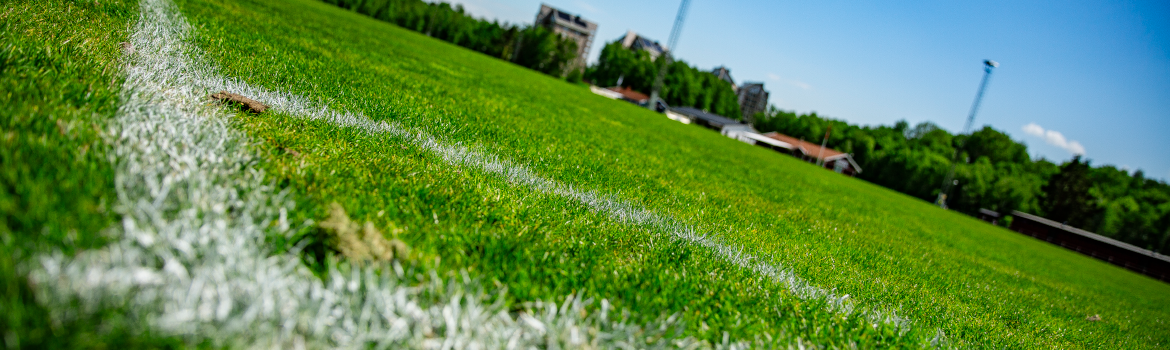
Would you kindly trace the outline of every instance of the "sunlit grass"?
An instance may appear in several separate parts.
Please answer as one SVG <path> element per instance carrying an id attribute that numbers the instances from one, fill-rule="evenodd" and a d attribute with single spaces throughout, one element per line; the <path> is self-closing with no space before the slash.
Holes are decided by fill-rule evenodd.
<path id="1" fill-rule="evenodd" d="M 695 333 L 714 341 L 726 330 L 739 339 L 778 330 L 829 343 L 888 341 L 905 344 L 925 341 L 936 326 L 956 345 L 1043 347 L 1155 346 L 1166 343 L 1167 285 L 853 179 L 840 177 L 779 154 L 741 144 L 705 130 L 676 123 L 633 106 L 592 96 L 587 90 L 417 34 L 313 2 L 272 3 L 261 1 L 230 3 L 187 1 L 183 8 L 200 29 L 199 43 L 226 73 L 267 88 L 303 93 L 339 109 L 358 111 L 374 119 L 398 122 L 521 164 L 543 176 L 584 189 L 612 195 L 696 226 L 702 231 L 794 269 L 813 283 L 850 295 L 862 306 L 895 310 L 914 321 L 919 333 L 888 339 L 852 321 L 835 325 L 830 316 L 696 248 L 668 240 L 659 233 L 621 224 L 561 198 L 534 192 L 481 172 L 449 166 L 423 150 L 385 138 L 287 116 L 244 116 L 240 125 L 272 148 L 272 176 L 296 190 L 305 218 L 323 218 L 327 203 L 339 200 L 357 216 L 409 227 L 404 239 L 447 272 L 466 269 L 507 286 L 514 301 L 553 297 L 583 290 L 650 317 L 662 312 L 684 312 Z M 1101 313 L 1107 321 L 1090 323 L 1084 317 Z M 258 18 L 244 23 L 230 18 Z"/>
<path id="2" fill-rule="evenodd" d="M 430 133 L 446 144 L 464 146 L 524 167 L 550 180 L 615 198 L 678 221 L 773 264 L 790 268 L 806 281 L 845 296 L 860 308 L 895 312 L 909 319 L 914 329 L 907 334 L 858 316 L 842 317 L 818 299 L 802 299 L 780 285 L 652 227 L 630 225 L 565 198 L 518 185 L 481 169 L 449 163 L 433 152 L 392 135 L 380 135 L 282 113 L 240 114 L 233 122 L 257 141 L 269 180 L 291 191 L 297 202 L 289 222 L 325 219 L 330 203 L 339 202 L 356 221 L 371 221 L 388 233 L 400 227 L 399 237 L 412 247 L 410 264 L 454 277 L 465 271 L 484 285 L 508 290 L 507 301 L 514 309 L 534 300 L 554 300 L 575 293 L 609 301 L 642 323 L 678 312 L 691 334 L 718 344 L 722 339 L 803 340 L 831 346 L 916 347 L 927 344 L 940 329 L 951 346 L 981 348 L 1158 348 L 1170 344 L 1170 286 L 1145 277 L 954 213 L 938 210 L 927 203 L 668 119 L 626 103 L 601 98 L 578 86 L 311 0 L 241 1 L 185 0 L 179 6 L 193 27 L 194 40 L 225 74 L 265 88 L 308 96 L 328 105 Z M 53 327 L 15 266 L 39 251 L 88 249 L 105 244 L 99 233 L 119 220 L 111 214 L 113 172 L 100 131 L 118 106 L 120 46 L 138 8 L 131 1 L 18 3 L 4 9 L 0 84 L 4 85 L 3 176 L 3 302 L 5 343 L 18 333 L 26 344 L 62 347 L 152 343 L 152 337 L 128 335 L 117 310 L 101 313 L 89 322 Z M 1103 317 L 1099 323 L 1084 320 L 1095 313 Z"/>

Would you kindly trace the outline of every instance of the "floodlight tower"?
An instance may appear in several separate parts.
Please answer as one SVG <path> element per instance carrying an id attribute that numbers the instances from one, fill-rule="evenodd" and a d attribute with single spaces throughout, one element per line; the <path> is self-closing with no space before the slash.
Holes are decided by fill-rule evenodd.
<path id="1" fill-rule="evenodd" d="M 671 61 L 672 52 L 676 46 L 679 37 L 689 4 L 689 0 L 682 0 L 674 23 L 669 37 L 667 46 L 661 56 L 661 65 L 658 73 L 656 76 L 648 104 L 649 109 L 657 111 L 657 103 L 659 99 L 659 94 L 663 84 L 664 78 Z"/>
<path id="2" fill-rule="evenodd" d="M 968 134 L 973 125 L 974 120 L 980 105 L 984 92 L 993 69 L 999 66 L 998 62 L 991 60 L 983 60 L 985 72 L 978 91 L 968 117 L 962 134 Z M 954 175 L 957 165 L 957 159 L 959 152 L 963 145 L 960 143 L 954 151 L 952 158 L 952 165 L 943 183 L 935 204 L 945 209 L 947 197 L 953 186 L 957 184 L 957 180 L 954 180 Z"/>

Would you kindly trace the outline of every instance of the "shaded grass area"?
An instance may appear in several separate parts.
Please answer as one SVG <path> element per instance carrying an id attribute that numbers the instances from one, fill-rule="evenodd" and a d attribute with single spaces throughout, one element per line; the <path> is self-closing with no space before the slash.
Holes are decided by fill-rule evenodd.
<path id="1" fill-rule="evenodd" d="M 108 206 L 114 202 L 113 172 L 103 139 L 103 129 L 118 107 L 121 81 L 119 74 L 120 42 L 124 41 L 138 9 L 135 1 L 124 0 L 82 1 L 6 1 L 0 13 L 0 190 L 0 335 L 6 348 L 81 348 L 172 347 L 180 344 L 176 340 L 151 336 L 136 320 L 126 319 L 117 305 L 90 315 L 71 310 L 48 310 L 38 303 L 35 289 L 24 274 L 34 254 L 55 251 L 70 254 L 104 244 L 103 232 L 116 221 Z"/>
<path id="2" fill-rule="evenodd" d="M 243 116 L 238 122 L 271 150 L 269 173 L 298 194 L 301 219 L 324 217 L 327 203 L 340 201 L 354 216 L 408 228 L 401 238 L 416 248 L 416 259 L 449 272 L 465 269 L 509 288 L 512 301 L 559 297 L 581 289 L 649 318 L 665 313 L 682 312 L 696 335 L 717 342 L 724 332 L 749 340 L 761 334 L 841 345 L 914 347 L 927 342 L 937 327 L 957 347 L 1081 348 L 1160 347 L 1170 343 L 1170 286 L 1156 281 L 855 179 L 846 178 L 767 150 L 752 147 L 626 104 L 592 95 L 587 90 L 411 32 L 312 1 L 187 1 L 181 7 L 198 30 L 197 42 L 226 74 L 266 88 L 305 94 L 339 109 L 358 111 L 374 119 L 395 121 L 507 159 L 555 180 L 618 197 L 696 226 L 699 230 L 792 269 L 813 283 L 851 296 L 862 308 L 893 309 L 913 320 L 917 331 L 900 336 L 889 330 L 834 316 L 697 248 L 666 239 L 661 233 L 625 226 L 565 200 L 520 188 L 475 170 L 448 166 L 433 156 L 397 141 L 279 115 Z M 1103 322 L 1087 322 L 1086 315 L 1101 314 Z"/>

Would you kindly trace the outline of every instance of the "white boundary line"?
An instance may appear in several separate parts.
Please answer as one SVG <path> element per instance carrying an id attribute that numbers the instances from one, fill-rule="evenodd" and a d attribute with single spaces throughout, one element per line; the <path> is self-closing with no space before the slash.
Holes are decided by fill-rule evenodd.
<path id="1" fill-rule="evenodd" d="M 571 296 L 561 305 L 536 301 L 529 312 L 512 317 L 497 304 L 485 303 L 486 294 L 466 292 L 462 283 L 444 285 L 437 277 L 418 287 L 403 285 L 393 273 L 366 268 L 328 272 L 327 284 L 312 274 L 294 254 L 273 254 L 264 243 L 271 234 L 288 234 L 286 215 L 293 202 L 264 181 L 264 174 L 253 166 L 260 160 L 247 149 L 247 136 L 227 125 L 225 113 L 202 100 L 208 91 L 229 90 L 264 102 L 281 112 L 367 132 L 401 137 L 452 164 L 481 169 L 520 185 L 572 199 L 621 222 L 646 227 L 711 250 L 725 260 L 783 284 L 801 298 L 826 301 L 831 310 L 845 315 L 859 314 L 872 322 L 890 323 L 907 332 L 911 323 L 892 312 L 857 311 L 849 298 L 809 284 L 794 273 L 698 233 L 693 228 L 616 199 L 581 190 L 535 175 L 524 167 L 459 146 L 445 145 L 426 133 L 349 112 L 338 112 L 299 96 L 260 89 L 219 75 L 214 68 L 201 63 L 199 50 L 188 44 L 188 25 L 168 0 L 142 0 L 140 20 L 132 33 L 123 104 L 114 123 L 112 161 L 116 163 L 117 212 L 122 215 L 121 236 L 108 247 L 71 258 L 56 254 L 41 257 L 42 267 L 32 275 L 41 284 L 60 288 L 41 288 L 48 299 L 66 303 L 79 297 L 92 307 L 129 300 L 133 316 L 149 321 L 153 327 L 199 339 L 232 339 L 231 344 L 260 347 L 402 345 L 420 348 L 511 348 L 558 344 L 563 347 L 636 345 L 648 335 L 665 335 L 674 318 L 657 327 L 643 327 L 608 318 L 605 301 L 597 315 L 582 312 L 588 302 Z M 690 347 L 702 345 L 691 339 L 662 339 L 655 347 Z"/>

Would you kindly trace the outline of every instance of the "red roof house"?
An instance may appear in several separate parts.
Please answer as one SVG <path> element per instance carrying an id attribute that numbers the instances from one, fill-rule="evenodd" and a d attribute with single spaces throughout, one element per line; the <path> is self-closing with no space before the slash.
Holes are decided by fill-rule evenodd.
<path id="1" fill-rule="evenodd" d="M 836 172 L 852 176 L 861 172 L 861 169 L 848 153 L 841 152 L 827 147 L 823 148 L 817 144 L 774 132 L 770 132 L 762 135 L 792 146 L 787 150 L 795 156 L 807 161 L 814 163 L 822 163 L 824 168 L 831 169 Z"/>
<path id="2" fill-rule="evenodd" d="M 611 87 L 607 89 L 618 93 L 622 95 L 622 99 L 639 105 L 643 105 L 649 100 L 649 96 L 637 91 L 633 90 L 628 87 Z"/>

